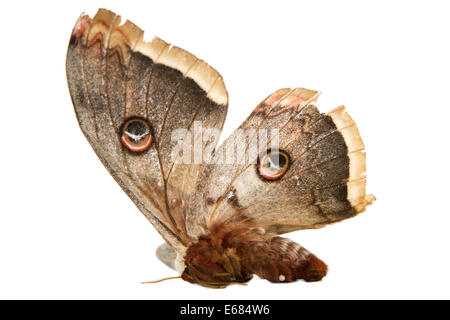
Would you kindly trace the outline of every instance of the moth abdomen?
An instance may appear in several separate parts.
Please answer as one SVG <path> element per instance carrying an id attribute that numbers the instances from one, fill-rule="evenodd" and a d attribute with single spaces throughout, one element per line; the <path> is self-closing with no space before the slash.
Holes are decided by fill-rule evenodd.
<path id="1" fill-rule="evenodd" d="M 300 279 L 307 281 L 319 281 L 327 274 L 327 265 L 313 254 L 298 244 L 286 238 L 277 237 L 272 234 L 263 233 L 253 228 L 234 229 L 222 227 L 216 228 L 207 236 L 200 237 L 199 241 L 188 248 L 185 258 L 185 269 L 181 277 L 187 281 L 210 287 L 225 287 L 230 284 L 246 282 L 251 279 L 253 274 L 272 282 L 291 282 Z"/>
<path id="2" fill-rule="evenodd" d="M 264 242 L 263 244 L 256 247 L 251 243 L 245 256 L 247 260 L 246 264 L 250 269 L 252 273 L 257 275 L 261 278 L 277 283 L 286 282 L 292 282 L 301 279 L 308 281 L 320 281 L 327 273 L 327 265 L 313 254 L 303 247 L 290 239 L 279 237 L 272 237 Z"/>

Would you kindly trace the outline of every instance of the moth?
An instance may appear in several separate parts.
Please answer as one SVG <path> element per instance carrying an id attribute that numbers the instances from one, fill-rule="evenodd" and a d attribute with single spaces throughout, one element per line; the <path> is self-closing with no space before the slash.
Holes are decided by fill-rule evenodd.
<path id="1" fill-rule="evenodd" d="M 167 242 L 156 250 L 160 260 L 179 271 L 183 280 L 209 287 L 221 288 L 233 283 L 245 283 L 255 275 L 272 282 L 313 281 L 321 280 L 327 274 L 327 265 L 303 246 L 279 235 L 297 230 L 318 228 L 356 216 L 375 200 L 374 195 L 366 195 L 365 158 L 364 146 L 355 123 L 342 106 L 323 114 L 314 106 L 319 95 L 317 91 L 301 88 L 277 90 L 264 99 L 241 125 L 219 148 L 215 147 L 227 113 L 228 95 L 221 75 L 205 62 L 186 51 L 155 37 L 151 42 L 143 41 L 143 31 L 129 21 L 122 24 L 120 16 L 101 8 L 93 18 L 83 14 L 77 21 L 70 38 L 67 54 L 66 68 L 69 90 L 79 124 L 84 134 L 103 164 L 135 204 Z M 177 152 L 180 142 L 172 137 L 180 130 L 185 133 L 183 148 Z M 275 132 L 277 135 L 263 137 L 260 132 Z M 185 161 L 190 155 L 197 159 Z M 197 150 L 202 150 L 200 159 Z"/>

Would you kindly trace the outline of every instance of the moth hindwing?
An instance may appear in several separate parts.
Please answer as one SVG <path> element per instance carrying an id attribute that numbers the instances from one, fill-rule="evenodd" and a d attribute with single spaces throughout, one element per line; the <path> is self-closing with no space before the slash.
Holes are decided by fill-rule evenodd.
<path id="1" fill-rule="evenodd" d="M 162 236 L 168 244 L 158 249 L 158 257 L 168 265 L 176 268 L 184 280 L 210 287 L 224 287 L 232 283 L 247 282 L 254 274 L 273 282 L 290 282 L 299 279 L 314 281 L 322 279 L 328 270 L 326 264 L 300 245 L 278 235 L 295 230 L 317 228 L 352 217 L 362 212 L 375 198 L 365 193 L 365 149 L 355 124 L 342 106 L 328 113 L 320 113 L 315 105 L 319 92 L 302 88 L 277 90 L 261 102 L 245 121 L 220 147 L 215 148 L 227 114 L 228 96 L 222 77 L 216 70 L 193 55 L 156 37 L 150 42 L 143 41 L 143 31 L 128 20 L 122 24 L 120 16 L 101 8 L 93 18 L 83 14 L 77 21 L 69 41 L 66 66 L 69 89 L 79 124 L 85 136 L 108 171 Z"/>

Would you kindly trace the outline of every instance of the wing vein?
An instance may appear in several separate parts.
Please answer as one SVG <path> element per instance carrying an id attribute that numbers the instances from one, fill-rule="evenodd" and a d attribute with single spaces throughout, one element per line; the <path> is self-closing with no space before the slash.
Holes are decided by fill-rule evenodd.
<path id="1" fill-rule="evenodd" d="M 297 161 L 305 154 L 319 143 L 324 140 L 328 137 L 340 130 L 341 129 L 333 129 L 333 130 L 319 139 L 318 139 L 308 146 L 299 156 L 294 159 L 291 165 L 292 165 Z M 319 166 L 326 163 L 340 158 L 344 156 L 345 155 L 341 155 L 339 156 L 309 167 L 304 169 L 296 173 L 297 174 L 301 174 L 299 173 L 305 172 L 311 169 Z M 273 188 L 268 190 L 266 192 L 259 194 L 256 199 L 255 197 L 256 202 L 262 197 L 275 190 L 279 188 L 282 184 L 283 180 L 279 180 L 281 181 L 276 181 L 277 185 Z M 308 127 L 308 128 L 322 120 L 326 118 L 324 117 L 323 117 L 311 123 Z M 290 143 L 296 139 L 294 138 L 289 141 L 289 143 Z M 302 134 L 300 133 L 295 136 L 297 137 Z M 349 153 L 346 153 L 345 156 L 348 156 Z M 354 125 L 354 124 L 351 125 L 347 127 L 350 127 Z M 340 128 L 343 129 L 348 128 L 346 127 L 344 128 Z M 251 165 L 246 168 L 248 169 Z M 251 205 L 246 208 L 253 206 Z"/>
<path id="2" fill-rule="evenodd" d="M 233 184 L 240 175 L 251 167 L 252 164 L 248 165 L 242 170 L 236 174 L 228 185 L 225 192 L 220 196 L 215 207 L 210 216 L 209 221 L 211 222 L 213 219 L 216 211 L 223 200 L 225 195 L 230 191 Z M 265 116 L 258 125 L 255 132 L 264 124 L 268 117 L 272 112 L 275 108 L 277 106 L 294 91 L 292 89 L 281 98 L 277 102 Z M 312 97 L 312 98 L 308 99 L 304 105 L 300 110 L 296 109 L 296 110 L 291 116 L 288 120 L 279 130 L 281 130 L 297 116 L 299 112 L 311 102 L 318 97 L 318 93 Z M 246 153 L 249 147 L 250 141 L 253 140 L 249 138 L 244 151 L 244 155 Z M 270 143 L 272 139 L 269 140 L 266 146 Z"/>
<path id="3" fill-rule="evenodd" d="M 92 105 L 89 91 L 89 87 L 87 83 L 85 66 L 86 58 L 86 51 L 83 51 L 82 56 L 81 62 L 81 66 L 83 77 L 83 83 L 86 89 L 87 100 L 89 109 L 92 114 L 95 126 L 94 125 L 95 131 L 95 135 L 98 142 L 99 137 L 98 136 L 98 129 L 95 110 Z"/>

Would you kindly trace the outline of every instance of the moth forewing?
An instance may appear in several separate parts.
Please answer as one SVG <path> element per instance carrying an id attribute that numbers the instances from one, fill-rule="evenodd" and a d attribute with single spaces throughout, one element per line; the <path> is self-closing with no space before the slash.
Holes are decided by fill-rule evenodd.
<path id="1" fill-rule="evenodd" d="M 103 164 L 131 199 L 168 243 L 157 249 L 157 257 L 167 265 L 178 270 L 185 281 L 216 288 L 250 280 L 254 274 L 273 282 L 290 282 L 299 279 L 316 282 L 327 274 L 327 265 L 300 245 L 277 235 L 295 230 L 319 227 L 349 218 L 363 211 L 375 198 L 365 193 L 365 159 L 364 146 L 355 123 L 342 106 L 324 115 L 314 105 L 319 95 L 317 91 L 301 88 L 278 90 L 262 101 L 247 119 L 219 148 L 215 148 L 227 114 L 228 95 L 222 78 L 218 72 L 201 59 L 156 37 L 146 43 L 142 29 L 128 21 L 120 25 L 121 17 L 110 11 L 101 8 L 92 20 L 85 14 L 78 19 L 69 40 L 66 68 L 70 94 L 81 129 Z M 182 132 L 186 142 L 181 149 L 176 137 Z"/>

